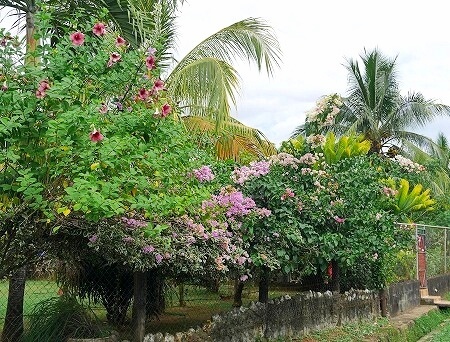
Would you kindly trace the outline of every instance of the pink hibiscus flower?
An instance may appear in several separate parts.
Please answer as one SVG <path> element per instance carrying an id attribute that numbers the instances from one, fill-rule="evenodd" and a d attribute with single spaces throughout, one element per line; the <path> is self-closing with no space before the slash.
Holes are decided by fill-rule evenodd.
<path id="1" fill-rule="evenodd" d="M 106 34 L 106 28 L 104 23 L 99 22 L 94 25 L 92 31 L 96 36 L 102 36 Z"/>
<path id="2" fill-rule="evenodd" d="M 97 130 L 95 129 L 89 134 L 91 142 L 97 142 L 103 140 L 104 136 Z"/>
<path id="3" fill-rule="evenodd" d="M 162 80 L 158 79 L 159 80 L 156 80 L 152 88 L 153 93 L 154 92 L 157 92 L 164 89 L 164 82 Z"/>
<path id="4" fill-rule="evenodd" d="M 149 91 L 144 88 L 142 88 L 139 90 L 138 97 L 139 99 L 144 101 L 147 100 L 147 99 L 150 95 Z"/>
<path id="5" fill-rule="evenodd" d="M 116 39 L 115 43 L 116 47 L 126 46 L 124 45 L 126 45 L 126 41 L 123 37 L 119 36 Z"/>
<path id="6" fill-rule="evenodd" d="M 155 56 L 151 55 L 146 58 L 146 65 L 148 69 L 148 70 L 152 70 L 155 66 L 156 64 L 156 60 Z"/>
<path id="7" fill-rule="evenodd" d="M 166 103 L 166 104 L 163 105 L 161 109 L 161 117 L 165 117 L 170 113 L 172 109 L 170 105 Z"/>
<path id="8" fill-rule="evenodd" d="M 122 56 L 118 53 L 116 52 L 112 52 L 114 53 L 111 53 L 110 58 L 107 64 L 108 67 L 112 67 L 111 66 L 119 61 L 120 61 L 121 57 Z"/>
<path id="9" fill-rule="evenodd" d="M 70 35 L 70 39 L 73 45 L 76 46 L 80 46 L 84 44 L 85 36 L 82 32 L 78 31 L 76 32 L 75 32 Z"/>

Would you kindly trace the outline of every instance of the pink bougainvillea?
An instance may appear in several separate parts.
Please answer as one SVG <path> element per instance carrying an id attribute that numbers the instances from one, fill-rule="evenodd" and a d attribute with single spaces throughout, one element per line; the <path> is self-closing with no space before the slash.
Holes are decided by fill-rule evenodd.
<path id="1" fill-rule="evenodd" d="M 193 170 L 192 174 L 193 174 L 196 179 L 200 182 L 205 182 L 212 181 L 214 178 L 215 177 L 212 171 L 209 166 L 204 165 L 198 169 Z"/>
<path id="2" fill-rule="evenodd" d="M 46 90 L 50 89 L 50 86 L 47 80 L 44 80 L 40 82 L 35 94 L 37 98 L 41 99 L 46 96 Z"/>

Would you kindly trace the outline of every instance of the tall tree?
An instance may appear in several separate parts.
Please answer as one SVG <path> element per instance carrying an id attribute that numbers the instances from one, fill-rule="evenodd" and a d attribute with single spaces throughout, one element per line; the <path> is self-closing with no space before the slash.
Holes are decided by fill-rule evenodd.
<path id="1" fill-rule="evenodd" d="M 420 149 L 410 143 L 406 146 L 408 150 L 408 155 L 413 161 L 422 165 L 426 165 L 427 169 L 427 186 L 431 188 L 435 196 L 443 198 L 449 198 L 450 190 L 450 146 L 447 138 L 443 133 L 439 133 L 435 141 L 426 148 L 424 149 Z"/>
<path id="2" fill-rule="evenodd" d="M 407 141 L 421 147 L 431 144 L 433 140 L 411 130 L 423 126 L 438 116 L 450 114 L 450 107 L 424 98 L 423 94 L 416 92 L 410 92 L 405 97 L 401 94 L 398 83 L 396 58 L 390 58 L 382 54 L 377 48 L 370 51 L 364 50 L 364 53 L 360 56 L 362 64 L 357 60 L 349 58 L 345 66 L 348 71 L 348 96 L 343 99 L 343 103 L 333 122 L 328 126 L 328 130 L 340 134 L 352 132 L 363 134 L 365 139 L 372 142 L 372 152 L 380 152 L 394 146 L 400 149 Z"/>
<path id="3" fill-rule="evenodd" d="M 137 46 L 144 42 L 157 48 L 159 64 L 167 72 L 166 87 L 170 94 L 179 104 L 185 124 L 193 133 L 201 133 L 203 142 L 206 135 L 213 139 L 207 139 L 215 144 L 218 156 L 222 158 L 238 158 L 243 150 L 255 155 L 266 155 L 276 153 L 275 149 L 261 131 L 245 125 L 231 117 L 231 107 L 236 105 L 236 94 L 239 88 L 239 76 L 232 63 L 238 58 L 255 63 L 260 72 L 263 68 L 270 77 L 279 63 L 281 54 L 278 42 L 271 27 L 261 18 L 248 18 L 233 24 L 211 35 L 201 42 L 179 61 L 175 61 L 173 54 L 176 38 L 176 22 L 179 6 L 184 1 L 168 0 L 154 0 L 150 1 L 132 0 L 113 0 L 85 1 L 73 0 L 63 3 L 52 0 L 42 2 L 53 12 L 54 37 L 59 37 L 71 24 L 66 20 L 81 8 L 86 15 L 97 15 L 103 7 L 107 10 L 107 19 L 132 45 Z M 33 50 L 36 43 L 33 36 L 34 24 L 34 14 L 37 9 L 35 0 L 0 0 L 0 5 L 16 9 L 27 17 L 27 27 L 33 25 L 33 30 L 27 30 L 27 45 Z"/>

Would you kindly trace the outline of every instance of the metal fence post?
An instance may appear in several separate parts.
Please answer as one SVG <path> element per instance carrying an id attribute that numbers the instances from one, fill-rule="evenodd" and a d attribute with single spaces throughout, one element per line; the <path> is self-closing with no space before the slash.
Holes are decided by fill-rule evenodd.
<path id="1" fill-rule="evenodd" d="M 447 273 L 447 229 L 444 229 L 444 272 Z"/>

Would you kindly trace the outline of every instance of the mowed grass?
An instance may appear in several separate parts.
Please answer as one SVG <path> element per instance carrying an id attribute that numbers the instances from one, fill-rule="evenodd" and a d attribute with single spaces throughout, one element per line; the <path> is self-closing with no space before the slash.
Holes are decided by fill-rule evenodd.
<path id="1" fill-rule="evenodd" d="M 24 316 L 28 316 L 32 311 L 35 305 L 40 302 L 44 300 L 58 296 L 58 292 L 59 288 L 54 281 L 44 280 L 27 280 L 25 289 L 24 302 Z M 8 281 L 0 281 L 0 331 L 2 330 L 6 313 L 8 296 L 8 290 L 9 286 Z"/>
<path id="2" fill-rule="evenodd" d="M 169 287 L 166 292 L 166 303 L 167 307 L 164 313 L 158 317 L 148 321 L 146 327 L 146 333 L 164 332 L 172 333 L 183 331 L 201 326 L 209 320 L 214 315 L 223 312 L 231 310 L 233 302 L 233 284 L 230 283 L 221 285 L 218 294 L 206 288 L 199 286 L 189 285 L 185 285 L 185 306 L 179 306 L 178 287 Z M 27 280 L 26 285 L 24 303 L 25 324 L 35 305 L 44 300 L 58 296 L 59 287 L 54 281 L 38 280 Z M 8 282 L 4 281 L 0 283 L 0 331 L 2 330 L 6 313 L 8 290 Z M 242 299 L 245 307 L 252 301 L 256 301 L 258 297 L 258 289 L 250 284 L 244 288 Z M 288 288 L 277 288 L 273 287 L 269 293 L 269 298 L 275 298 L 287 294 L 294 295 L 296 292 Z M 101 304 L 90 306 L 96 317 L 101 321 L 106 323 L 106 312 Z M 131 320 L 131 306 L 130 304 L 126 325 L 122 327 L 116 327 L 125 337 L 130 331 L 131 327 L 129 324 Z"/>

